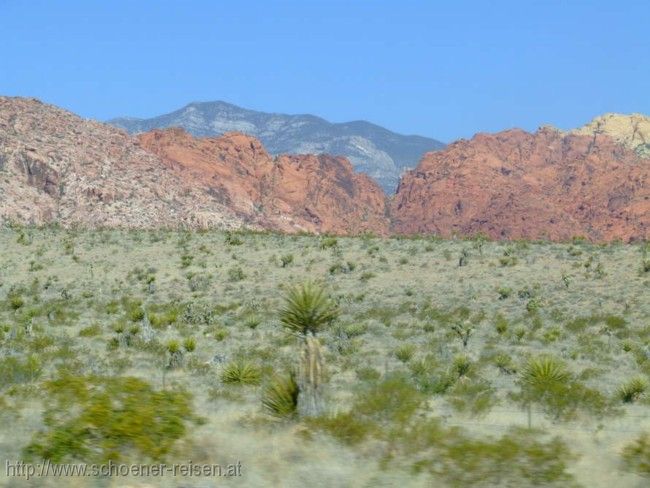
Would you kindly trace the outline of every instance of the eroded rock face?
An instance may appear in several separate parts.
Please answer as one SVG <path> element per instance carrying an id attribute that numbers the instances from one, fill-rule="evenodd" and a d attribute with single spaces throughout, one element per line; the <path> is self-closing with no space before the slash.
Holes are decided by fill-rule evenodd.
<path id="1" fill-rule="evenodd" d="M 643 121 L 616 120 L 622 131 L 616 139 L 610 135 L 612 122 L 598 124 L 584 135 L 544 128 L 533 134 L 512 130 L 455 142 L 444 150 L 427 154 L 416 169 L 403 176 L 396 194 L 389 202 L 379 186 L 366 175 L 355 173 L 347 159 L 324 155 L 270 156 L 257 139 L 234 132 L 220 137 L 196 138 L 179 129 L 156 130 L 134 138 L 124 132 L 31 99 L 0 97 L 0 220 L 39 224 L 51 222 L 92 227 L 249 228 L 296 232 L 357 234 L 368 231 L 380 234 L 434 233 L 443 236 L 485 234 L 498 239 L 542 239 L 563 240 L 582 235 L 594 241 L 650 239 L 650 161 L 638 147 L 646 142 Z"/>
<path id="2" fill-rule="evenodd" d="M 122 131 L 100 123 L 82 119 L 66 111 L 32 99 L 0 97 L 0 219 L 37 224 L 56 222 L 66 225 L 78 224 L 93 227 L 173 227 L 206 225 L 235 226 L 239 223 L 227 207 L 215 205 L 173 172 L 168 170 L 158 157 L 140 148 L 132 138 Z"/>
<path id="3" fill-rule="evenodd" d="M 257 139 L 237 134 L 211 139 L 195 139 L 181 130 L 173 129 L 145 134 L 136 139 L 122 131 L 101 123 L 82 119 L 68 112 L 32 99 L 0 97 L 0 220 L 39 224 L 57 222 L 66 225 L 148 228 L 156 227 L 225 228 L 249 227 L 295 232 L 299 231 L 340 233 L 387 232 L 386 199 L 380 188 L 367 176 L 355 173 L 346 159 L 326 156 L 283 156 L 271 158 Z"/>
<path id="4" fill-rule="evenodd" d="M 386 198 L 379 186 L 364 174 L 355 173 L 351 165 L 345 158 L 322 155 L 284 155 L 272 158 L 257 139 L 238 133 L 229 133 L 220 137 L 206 138 L 195 138 L 181 129 L 154 130 L 137 137 L 141 146 L 160 157 L 169 166 L 232 210 L 244 222 L 266 228 L 288 231 L 324 232 L 342 234 L 355 234 L 367 231 L 383 234 L 388 232 L 388 219 L 386 215 Z"/>
<path id="5" fill-rule="evenodd" d="M 480 134 L 471 139 L 455 142 L 442 151 L 427 154 L 416 169 L 406 174 L 401 181 L 391 209 L 392 231 L 398 233 L 435 233 L 445 236 L 483 233 L 498 239 L 541 239 L 565 240 L 575 236 L 584 236 L 596 241 L 648 239 L 650 227 L 650 161 L 606 135 L 567 135 L 546 127 L 533 134 L 518 130 L 511 130 L 492 135 Z"/>

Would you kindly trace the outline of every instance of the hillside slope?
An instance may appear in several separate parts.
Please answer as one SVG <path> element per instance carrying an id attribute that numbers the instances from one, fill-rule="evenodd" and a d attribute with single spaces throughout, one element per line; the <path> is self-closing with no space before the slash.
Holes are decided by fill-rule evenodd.
<path id="1" fill-rule="evenodd" d="M 158 227 L 221 228 L 247 227 L 291 232 L 306 231 L 312 232 L 357 233 L 369 228 L 380 233 L 388 229 L 385 198 L 380 188 L 365 175 L 356 174 L 347 160 L 325 156 L 281 156 L 274 161 L 255 139 L 235 134 L 209 140 L 196 140 L 182 131 L 166 131 L 142 136 L 139 140 L 114 127 L 83 119 L 69 112 L 33 99 L 0 97 L 0 220 L 37 224 L 52 222 L 68 225 L 146 228 Z M 178 161 L 172 157 L 180 151 L 185 155 Z"/>
<path id="2" fill-rule="evenodd" d="M 605 135 L 565 135 L 549 127 L 532 134 L 519 130 L 510 130 L 495 134 L 478 134 L 470 140 L 461 140 L 450 145 L 443 151 L 427 154 L 417 168 L 403 177 L 392 205 L 393 231 L 399 233 L 434 233 L 447 236 L 483 233 L 499 239 L 568 239 L 574 236 L 584 236 L 596 241 L 648 239 L 650 227 L 650 161 Z"/>

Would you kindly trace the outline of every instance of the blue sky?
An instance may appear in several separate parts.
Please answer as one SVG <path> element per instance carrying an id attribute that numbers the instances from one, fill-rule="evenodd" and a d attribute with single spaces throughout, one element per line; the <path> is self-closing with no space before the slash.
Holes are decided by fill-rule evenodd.
<path id="1" fill-rule="evenodd" d="M 400 132 L 421 134 L 448 141 L 480 132 L 516 127 L 532 130 L 547 123 L 566 128 L 580 125 L 606 111 L 650 113 L 650 1 L 524 1 L 312 1 L 86 0 L 82 1 L 0 0 L 0 94 L 37 97 L 85 116 L 101 120 L 120 115 L 149 116 L 161 114 L 198 100 L 225 100 L 251 109 L 291 113 L 312 113 L 334 121 L 366 119 Z"/>

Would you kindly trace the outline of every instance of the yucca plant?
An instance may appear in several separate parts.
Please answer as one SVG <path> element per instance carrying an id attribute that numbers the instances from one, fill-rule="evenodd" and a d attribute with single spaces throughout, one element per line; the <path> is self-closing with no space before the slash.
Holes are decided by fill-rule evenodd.
<path id="1" fill-rule="evenodd" d="M 312 283 L 306 283 L 291 289 L 287 295 L 284 306 L 280 311 L 280 319 L 283 325 L 288 329 L 303 336 L 316 333 L 326 326 L 333 322 L 338 316 L 339 311 L 337 307 L 325 293 L 323 289 Z"/>
<path id="2" fill-rule="evenodd" d="M 618 393 L 619 398 L 625 403 L 632 403 L 636 401 L 640 398 L 645 394 L 648 387 L 647 381 L 642 377 L 636 377 L 627 382 L 619 388 Z"/>
<path id="3" fill-rule="evenodd" d="M 223 371 L 221 378 L 224 383 L 232 384 L 253 385 L 259 384 L 261 375 L 261 372 L 259 367 L 251 363 L 244 361 L 237 361 L 227 364 Z"/>
<path id="4" fill-rule="evenodd" d="M 284 377 L 278 376 L 274 378 L 264 390 L 262 398 L 262 404 L 265 410 L 273 416 L 280 418 L 289 418 L 295 415 L 297 411 L 299 390 L 298 385 L 295 379 L 295 375 L 292 373 Z"/>
<path id="5" fill-rule="evenodd" d="M 298 386 L 300 395 L 299 400 L 299 412 L 303 415 L 310 416 L 319 415 L 323 409 L 324 355 L 319 341 L 315 338 L 315 334 L 334 321 L 339 313 L 338 307 L 333 302 L 325 293 L 323 289 L 312 283 L 305 283 L 290 290 L 285 300 L 285 304 L 280 313 L 280 320 L 285 327 L 292 332 L 298 334 L 302 341 L 302 347 L 299 358 L 299 371 Z"/>
<path id="6" fill-rule="evenodd" d="M 565 381 L 569 378 L 569 374 L 562 362 L 550 356 L 544 356 L 531 359 L 527 364 L 522 373 L 522 381 L 527 386 L 543 388 L 552 385 Z"/>
<path id="7" fill-rule="evenodd" d="M 570 381 L 571 376 L 563 362 L 551 356 L 541 356 L 539 357 L 530 359 L 522 371 L 520 378 L 520 383 L 522 391 L 521 398 L 527 409 L 528 417 L 528 426 L 530 429 L 532 422 L 532 403 L 543 403 L 549 395 L 561 394 L 561 390 L 566 382 Z"/>

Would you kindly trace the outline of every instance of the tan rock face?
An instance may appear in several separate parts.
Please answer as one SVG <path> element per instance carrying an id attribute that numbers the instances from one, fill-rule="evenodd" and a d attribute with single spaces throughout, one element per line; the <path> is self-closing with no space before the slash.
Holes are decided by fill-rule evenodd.
<path id="1" fill-rule="evenodd" d="M 650 157 L 650 117 L 640 114 L 625 115 L 609 113 L 595 118 L 589 123 L 582 127 L 571 131 L 572 134 L 583 135 L 587 135 L 602 134 L 611 136 L 612 138 L 635 151 L 645 157 Z"/>
<path id="2" fill-rule="evenodd" d="M 195 138 L 181 129 L 155 130 L 138 136 L 141 146 L 162 158 L 166 165 L 181 174 L 186 181 L 190 181 L 228 207 L 244 222 L 267 228 L 288 231 L 325 232 L 343 234 L 353 234 L 368 231 L 384 234 L 388 231 L 388 219 L 386 215 L 386 198 L 379 186 L 366 175 L 355 173 L 347 159 L 323 155 L 284 155 L 272 159 L 257 139 L 238 133 L 230 133 L 220 137 L 208 138 Z"/>
<path id="3" fill-rule="evenodd" d="M 536 134 L 530 134 L 520 130 L 511 130 L 492 135 L 480 134 L 471 139 L 455 142 L 442 151 L 427 154 L 417 168 L 404 176 L 392 204 L 392 231 L 399 233 L 436 233 L 444 236 L 483 233 L 493 238 L 520 239 L 549 238 L 555 240 L 569 239 L 574 236 L 584 236 L 596 241 L 648 239 L 650 227 L 650 161 L 605 135 L 565 135 L 553 129 L 540 129 Z"/>

